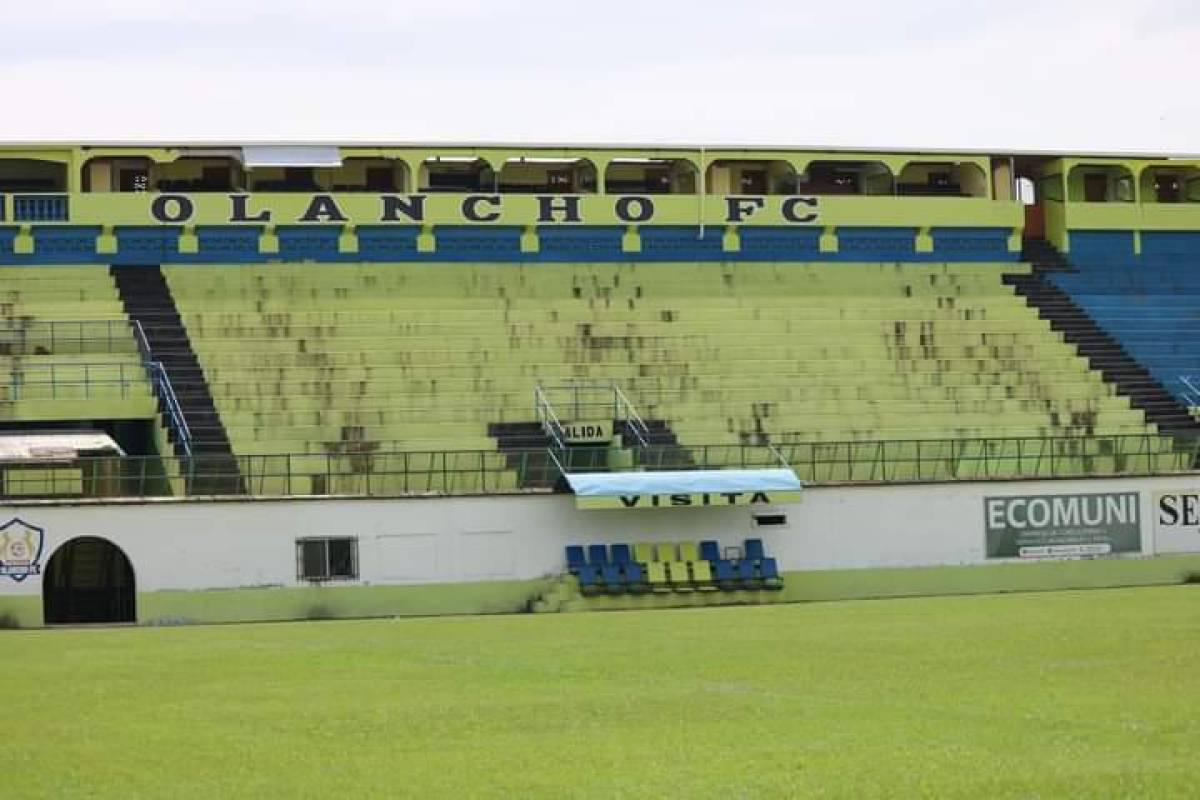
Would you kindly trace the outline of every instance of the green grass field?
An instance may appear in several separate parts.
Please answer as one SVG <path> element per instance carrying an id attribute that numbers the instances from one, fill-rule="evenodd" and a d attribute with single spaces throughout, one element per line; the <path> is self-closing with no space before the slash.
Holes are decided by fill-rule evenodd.
<path id="1" fill-rule="evenodd" d="M 1178 587 L 672 611 L 167 628 L 0 632 L 0 665 L 5 676 L 2 798 L 188 798 L 415 797 L 609 798 L 962 797 L 977 800 L 1011 797 L 1196 797 L 1200 786 L 1200 587 Z"/>

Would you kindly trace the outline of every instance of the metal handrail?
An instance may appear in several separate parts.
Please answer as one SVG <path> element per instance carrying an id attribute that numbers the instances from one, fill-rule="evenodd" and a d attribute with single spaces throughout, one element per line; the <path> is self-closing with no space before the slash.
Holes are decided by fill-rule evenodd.
<path id="1" fill-rule="evenodd" d="M 153 360 L 152 352 L 146 335 L 140 320 L 133 320 L 132 322 L 135 338 L 139 351 L 145 360 L 149 361 Z"/>
<path id="2" fill-rule="evenodd" d="M 536 401 L 544 404 L 551 414 L 555 414 L 550 398 L 550 392 L 570 392 L 569 406 L 574 419 L 582 419 L 586 417 L 584 409 L 594 410 L 598 413 L 607 413 L 613 422 L 625 422 L 625 428 L 636 439 L 638 448 L 649 446 L 649 428 L 619 384 L 615 379 L 600 380 L 588 379 L 569 379 L 555 384 L 538 384 L 535 390 Z M 602 392 L 608 396 L 603 400 L 580 399 L 590 392 Z"/>
<path id="3" fill-rule="evenodd" d="M 564 427 L 556 415 L 540 385 L 536 385 L 534 390 L 535 398 L 535 410 L 539 422 L 547 434 L 554 442 L 558 449 L 562 450 L 566 449 L 566 436 Z"/>
<path id="4" fill-rule="evenodd" d="M 191 432 L 167 372 L 162 363 L 154 358 L 148 339 L 140 320 L 133 320 L 133 328 L 136 343 L 143 359 L 143 366 L 150 380 L 156 396 L 163 405 L 168 424 L 186 456 L 192 456 L 192 439 Z"/>
<path id="5" fill-rule="evenodd" d="M 151 379 L 156 394 L 164 405 L 170 427 L 176 434 L 176 438 L 187 456 L 192 456 L 192 435 L 165 368 L 160 361 L 146 361 L 145 367 Z"/>
<path id="6" fill-rule="evenodd" d="M 1192 376 L 1184 375 L 1180 375 L 1178 379 L 1181 384 L 1185 387 L 1182 394 L 1189 407 L 1200 407 L 1200 386 L 1197 386 Z"/>
<path id="7" fill-rule="evenodd" d="M 768 444 L 767 446 L 777 459 L 781 467 L 786 468 L 791 468 L 791 466 L 787 460 L 774 444 Z"/>
<path id="8" fill-rule="evenodd" d="M 552 462 L 555 466 L 561 476 L 565 476 L 567 474 L 567 470 L 561 462 L 558 456 L 553 449 L 549 449 L 547 452 Z"/>
<path id="9" fill-rule="evenodd" d="M 617 407 L 617 418 L 623 418 L 626 424 L 626 430 L 631 430 L 642 448 L 649 446 L 649 429 L 633 405 L 614 380 L 612 386 Z"/>

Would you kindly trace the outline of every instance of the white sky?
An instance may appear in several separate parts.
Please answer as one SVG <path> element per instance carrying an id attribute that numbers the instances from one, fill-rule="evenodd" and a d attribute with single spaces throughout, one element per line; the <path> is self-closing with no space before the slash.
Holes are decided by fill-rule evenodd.
<path id="1" fill-rule="evenodd" d="M 0 140 L 126 140 L 335 140 L 697 143 L 1200 152 L 1200 4 L 1193 0 L 911 0 L 847 0 L 819 3 L 796 0 L 603 0 L 391 0 L 189 0 L 46 0 L 2 3 L 0 61 Z"/>

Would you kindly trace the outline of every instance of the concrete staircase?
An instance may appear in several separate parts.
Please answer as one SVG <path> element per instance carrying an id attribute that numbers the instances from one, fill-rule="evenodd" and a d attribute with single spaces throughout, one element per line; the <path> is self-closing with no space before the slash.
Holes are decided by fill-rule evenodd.
<path id="1" fill-rule="evenodd" d="M 538 421 L 493 423 L 488 425 L 488 434 L 497 440 L 497 450 L 509 454 L 509 467 L 522 473 L 521 487 L 526 488 L 563 488 L 547 451 L 553 443 Z M 639 448 L 640 442 L 626 421 L 617 421 L 613 429 L 620 438 L 621 446 L 631 451 L 634 464 L 664 468 L 670 467 L 684 469 L 695 466 L 690 452 L 682 446 L 666 420 L 646 420 L 647 442 L 652 449 L 652 464 Z M 592 470 L 609 468 L 611 448 L 607 446 L 582 446 L 570 448 L 564 456 L 565 466 Z"/>
<path id="2" fill-rule="evenodd" d="M 188 477 L 188 493 L 206 495 L 239 494 L 244 492 L 238 464 L 199 363 L 166 282 L 159 266 L 112 266 L 111 272 L 130 320 L 141 324 L 152 354 L 163 365 L 191 434 L 191 460 L 185 473 Z M 187 454 L 172 433 L 172 442 L 177 458 Z"/>
<path id="3" fill-rule="evenodd" d="M 1066 257 L 1049 242 L 1043 239 L 1025 239 L 1022 246 L 1021 261 L 1032 264 L 1036 274 L 1051 271 L 1074 271 L 1074 268 Z"/>

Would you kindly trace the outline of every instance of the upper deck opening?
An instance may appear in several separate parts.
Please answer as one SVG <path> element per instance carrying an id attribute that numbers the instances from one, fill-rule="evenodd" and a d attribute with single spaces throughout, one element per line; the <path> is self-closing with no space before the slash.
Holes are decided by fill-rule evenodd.
<path id="1" fill-rule="evenodd" d="M 892 171 L 885 163 L 876 161 L 824 160 L 811 161 L 805 174 L 799 177 L 798 193 L 809 195 L 892 195 L 895 191 L 895 180 Z"/>
<path id="2" fill-rule="evenodd" d="M 240 160 L 228 154 L 185 155 L 171 162 L 157 162 L 148 157 L 136 156 L 97 156 L 84 162 L 81 172 L 81 184 L 83 191 L 96 193 L 113 192 L 218 192 L 241 191 L 246 187 L 246 173 Z"/>
<path id="3" fill-rule="evenodd" d="M 440 156 L 425 160 L 421 165 L 418 172 L 418 192 L 495 192 L 498 188 L 498 178 L 491 164 L 486 159 L 475 157 L 446 157 Z"/>
<path id="4" fill-rule="evenodd" d="M 597 171 L 593 162 L 585 158 L 554 158 L 520 157 L 508 159 L 501 167 L 498 186 L 500 193 L 560 194 L 593 193 L 597 191 Z"/>
<path id="5" fill-rule="evenodd" d="M 897 195 L 916 196 L 988 197 L 988 186 L 986 174 L 977 164 L 966 162 L 949 162 L 917 161 L 906 164 L 897 176 L 896 191 Z"/>
<path id="6" fill-rule="evenodd" d="M 611 194 L 696 194 L 698 171 L 694 163 L 686 159 L 652 158 L 641 159 L 631 158 L 620 158 L 610 162 L 605 172 L 605 192 Z"/>
<path id="7" fill-rule="evenodd" d="M 1136 201 L 1134 176 L 1127 167 L 1120 165 L 1094 164 L 1078 164 L 1069 171 L 1067 197 L 1070 202 L 1105 203 L 1131 203 Z"/>
<path id="8" fill-rule="evenodd" d="M 187 193 L 259 191 L 264 192 L 406 192 L 409 183 L 407 166 L 400 160 L 377 158 L 348 158 L 339 167 L 293 166 L 268 166 L 246 167 L 240 159 L 231 155 L 188 155 L 169 162 L 156 162 L 146 157 L 96 157 L 85 162 L 82 173 L 84 192 L 137 192 L 150 191 Z"/>
<path id="9" fill-rule="evenodd" d="M 67 166 L 63 163 L 30 159 L 0 159 L 0 192 L 64 192 L 67 186 Z"/>
<path id="10" fill-rule="evenodd" d="M 790 195 L 796 193 L 798 182 L 796 170 L 789 162 L 781 160 L 742 160 L 722 159 L 713 162 L 706 171 L 706 193 L 722 195 Z"/>
<path id="11" fill-rule="evenodd" d="M 1190 166 L 1180 165 L 1178 166 L 1149 166 L 1141 172 L 1139 192 L 1143 203 L 1200 203 L 1200 168 Z"/>

